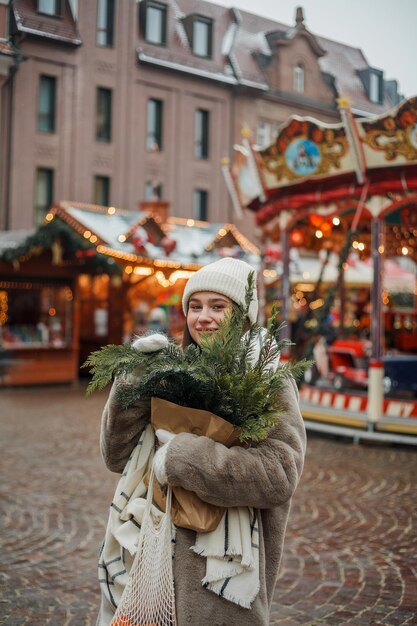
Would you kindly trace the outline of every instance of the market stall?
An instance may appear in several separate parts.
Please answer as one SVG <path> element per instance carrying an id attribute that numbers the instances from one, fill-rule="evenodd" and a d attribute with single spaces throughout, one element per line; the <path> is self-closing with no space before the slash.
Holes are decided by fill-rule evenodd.
<path id="1" fill-rule="evenodd" d="M 0 385 L 29 384 L 48 382 L 68 382 L 78 379 L 80 366 L 91 352 L 106 344 L 128 341 L 133 335 L 151 330 L 161 330 L 179 341 L 184 321 L 181 306 L 181 298 L 186 279 L 201 266 L 225 255 L 244 259 L 256 267 L 259 263 L 259 250 L 231 224 L 215 224 L 166 216 L 166 202 L 147 203 L 138 213 L 111 207 L 65 202 L 55 205 L 47 215 L 45 224 L 34 233 L 4 234 L 0 251 L 0 271 L 5 278 L 0 284 Z"/>

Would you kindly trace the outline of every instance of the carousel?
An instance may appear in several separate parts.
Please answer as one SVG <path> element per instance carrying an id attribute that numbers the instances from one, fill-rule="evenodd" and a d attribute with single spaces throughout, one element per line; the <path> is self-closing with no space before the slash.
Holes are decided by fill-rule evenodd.
<path id="1" fill-rule="evenodd" d="M 417 230 L 417 96 L 403 102 L 396 108 L 378 117 L 354 118 L 347 101 L 339 100 L 341 123 L 329 125 L 311 118 L 292 117 L 280 128 L 273 144 L 261 150 L 254 146 L 247 130 L 243 132 L 241 146 L 236 146 L 233 163 L 224 173 L 234 204 L 253 211 L 263 237 L 263 270 L 267 304 L 278 299 L 282 316 L 288 323 L 285 331 L 296 344 L 288 357 L 313 356 L 315 363 L 300 391 L 304 418 L 317 422 L 353 427 L 385 437 L 387 432 L 417 434 L 417 310 L 416 306 Z"/>

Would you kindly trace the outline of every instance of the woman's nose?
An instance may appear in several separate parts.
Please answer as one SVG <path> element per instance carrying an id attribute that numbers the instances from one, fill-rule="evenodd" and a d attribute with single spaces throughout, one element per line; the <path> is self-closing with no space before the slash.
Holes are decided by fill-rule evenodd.
<path id="1" fill-rule="evenodd" d="M 210 312 L 208 308 L 203 307 L 200 312 L 198 318 L 200 322 L 205 322 L 205 321 L 209 322 L 211 321 L 211 317 Z"/>

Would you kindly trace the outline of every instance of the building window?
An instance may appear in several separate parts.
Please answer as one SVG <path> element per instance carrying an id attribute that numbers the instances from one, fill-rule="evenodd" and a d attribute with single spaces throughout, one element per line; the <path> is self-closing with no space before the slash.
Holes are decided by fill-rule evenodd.
<path id="1" fill-rule="evenodd" d="M 163 103 L 161 100 L 153 99 L 149 99 L 147 107 L 147 138 L 146 143 L 147 151 L 154 152 L 162 150 L 162 139 L 163 107 Z"/>
<path id="2" fill-rule="evenodd" d="M 98 46 L 113 47 L 114 31 L 114 0 L 98 0 L 97 21 L 96 42 Z"/>
<path id="3" fill-rule="evenodd" d="M 56 88 L 56 78 L 51 76 L 41 75 L 39 82 L 38 120 L 38 130 L 44 132 L 53 133 L 55 129 L 55 110 Z"/>
<path id="4" fill-rule="evenodd" d="M 193 52 L 195 55 L 207 58 L 211 58 L 212 54 L 212 20 L 202 17 L 196 17 L 193 22 L 192 47 Z"/>
<path id="5" fill-rule="evenodd" d="M 35 224 L 40 225 L 43 221 L 45 214 L 47 213 L 53 202 L 53 196 L 54 174 L 53 170 L 44 168 L 38 168 L 36 171 L 35 186 Z"/>
<path id="6" fill-rule="evenodd" d="M 146 7 L 145 30 L 145 38 L 148 43 L 159 45 L 166 45 L 166 39 L 167 9 L 166 5 L 156 2 L 148 0 Z"/>
<path id="7" fill-rule="evenodd" d="M 110 206 L 110 178 L 106 176 L 95 176 L 94 181 L 94 197 L 93 202 L 98 205 L 105 206 Z"/>
<path id="8" fill-rule="evenodd" d="M 376 103 L 381 103 L 380 90 L 380 78 L 378 74 L 374 72 L 370 72 L 369 81 L 369 97 L 371 102 Z"/>
<path id="9" fill-rule="evenodd" d="M 111 142 L 111 128 L 112 106 L 112 92 L 110 89 L 98 87 L 97 89 L 96 112 L 96 138 L 98 141 L 107 142 Z"/>
<path id="10" fill-rule="evenodd" d="M 195 157 L 199 159 L 207 159 L 209 156 L 209 111 L 202 109 L 197 109 L 195 116 Z"/>
<path id="11" fill-rule="evenodd" d="M 145 201 L 153 201 L 162 199 L 162 195 L 163 189 L 162 184 L 151 181 L 147 181 L 145 187 Z"/>
<path id="12" fill-rule="evenodd" d="M 43 14 L 56 17 L 62 17 L 62 0 L 37 0 L 37 11 Z"/>
<path id="13" fill-rule="evenodd" d="M 202 190 L 194 190 L 193 203 L 193 218 L 199 220 L 207 221 L 208 217 L 208 193 L 206 190 Z"/>
<path id="14" fill-rule="evenodd" d="M 259 148 L 262 149 L 268 146 L 272 143 L 273 128 L 271 123 L 263 120 L 258 123 L 256 134 L 256 143 Z"/>
<path id="15" fill-rule="evenodd" d="M 304 68 L 302 64 L 297 64 L 294 68 L 294 72 L 293 76 L 294 80 L 294 91 L 297 93 L 304 93 L 305 85 L 304 86 L 305 79 L 305 75 Z"/>

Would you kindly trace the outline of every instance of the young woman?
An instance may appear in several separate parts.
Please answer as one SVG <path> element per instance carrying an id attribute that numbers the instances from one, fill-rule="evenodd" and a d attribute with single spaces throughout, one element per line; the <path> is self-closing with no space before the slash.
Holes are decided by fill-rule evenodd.
<path id="1" fill-rule="evenodd" d="M 220 586 L 201 585 L 206 573 L 206 559 L 192 549 L 196 543 L 196 532 L 177 527 L 173 565 L 177 621 L 178 626 L 268 626 L 269 612 L 282 554 L 284 538 L 292 498 L 302 472 L 306 443 L 305 429 L 299 409 L 297 388 L 294 382 L 289 379 L 283 397 L 287 410 L 265 440 L 248 448 L 238 447 L 228 448 L 206 437 L 183 433 L 166 439 L 160 434 L 163 445 L 154 456 L 153 467 L 159 482 L 195 492 L 203 501 L 229 509 L 251 511 L 251 548 L 255 553 L 256 571 L 249 576 L 227 576 Z M 202 332 L 216 332 L 221 321 L 233 302 L 243 306 L 248 275 L 254 269 L 245 262 L 225 257 L 202 268 L 189 279 L 183 295 L 183 307 L 186 318 L 184 345 L 194 341 L 198 346 Z M 106 465 L 112 471 L 121 473 L 150 418 L 150 404 L 148 400 L 138 402 L 127 410 L 122 410 L 117 402 L 115 390 L 119 383 L 115 381 L 103 413 L 101 436 L 101 450 Z M 109 626 L 117 602 L 114 591 L 116 582 L 127 575 L 130 564 L 123 550 L 120 562 L 112 573 L 110 563 L 101 557 L 102 603 L 97 626 Z M 256 321 L 258 308 L 257 297 L 255 293 L 248 314 L 250 322 Z M 136 347 L 148 351 L 153 348 L 143 338 L 136 341 Z M 225 543 L 234 541 L 232 524 L 225 534 Z M 160 348 L 156 337 L 155 349 Z"/>

